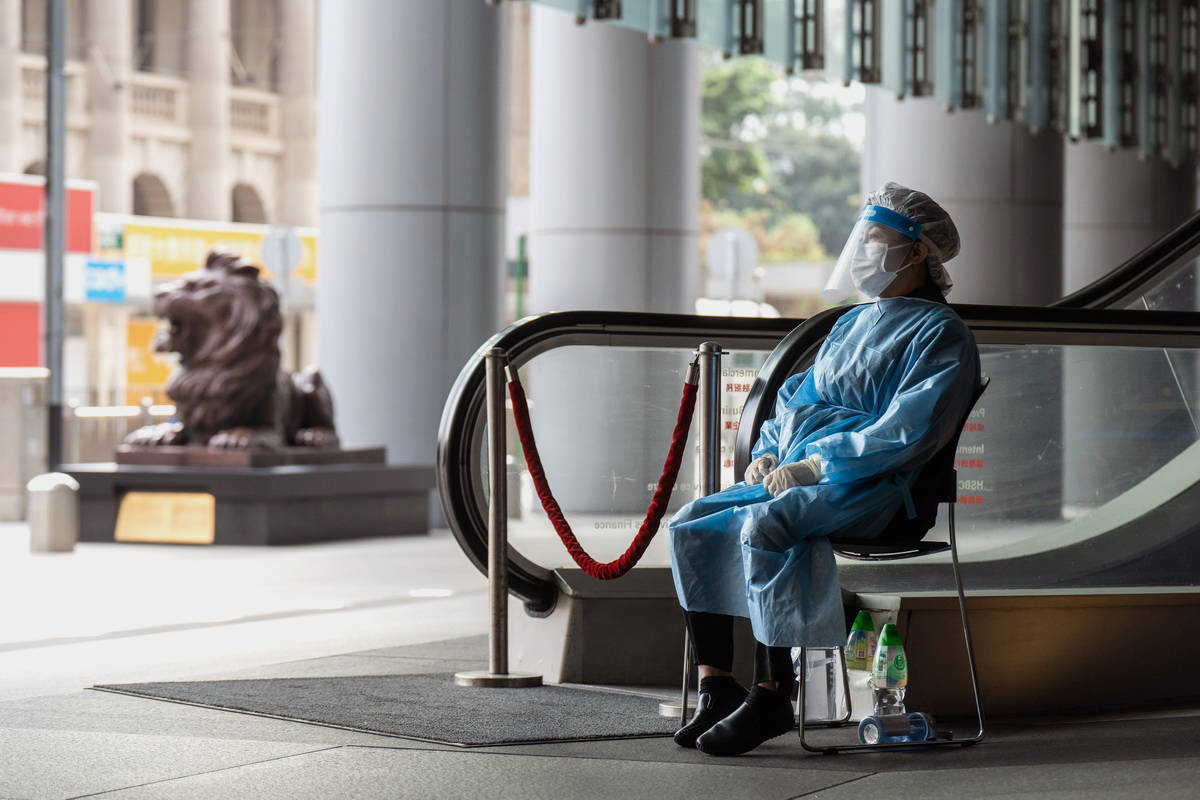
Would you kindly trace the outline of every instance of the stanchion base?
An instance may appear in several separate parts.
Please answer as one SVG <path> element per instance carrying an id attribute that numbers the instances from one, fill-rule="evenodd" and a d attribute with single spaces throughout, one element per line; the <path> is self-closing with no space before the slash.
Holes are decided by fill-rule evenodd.
<path id="1" fill-rule="evenodd" d="M 538 674 L 524 673 L 493 673 L 486 671 L 467 671 L 455 673 L 455 684 L 459 686 L 472 687 L 491 687 L 524 688 L 541 686 L 543 682 L 542 676 Z"/>
<path id="2" fill-rule="evenodd" d="M 661 701 L 658 706 L 658 713 L 660 717 L 680 719 L 681 711 L 681 703 L 678 699 L 677 700 Z M 689 694 L 689 704 L 688 702 L 689 713 L 694 713 L 696 706 L 694 697 Z"/>

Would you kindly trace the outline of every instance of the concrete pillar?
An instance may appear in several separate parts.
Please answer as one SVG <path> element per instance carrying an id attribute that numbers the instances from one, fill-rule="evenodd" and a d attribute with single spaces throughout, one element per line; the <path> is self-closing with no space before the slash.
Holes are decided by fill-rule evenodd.
<path id="1" fill-rule="evenodd" d="M 67 473 L 41 473 L 27 483 L 30 537 L 30 551 L 35 552 L 69 552 L 73 550 L 79 534 L 79 483 Z"/>
<path id="2" fill-rule="evenodd" d="M 1186 351 L 1078 348 L 1069 348 L 1064 358 L 1064 513 L 1069 517 L 1081 515 L 1123 492 L 1158 468 L 1198 436 L 1186 405 L 1195 403 L 1196 358 Z M 1097 280 L 1184 220 L 1195 207 L 1195 177 L 1192 169 L 1174 169 L 1158 159 L 1140 161 L 1134 151 L 1111 152 L 1090 142 L 1065 145 L 1066 217 L 1064 228 L 1064 294 Z M 1194 282 L 1183 281 L 1187 289 L 1177 297 L 1159 294 L 1153 308 L 1196 310 Z M 1134 300 L 1132 308 L 1144 307 Z"/>
<path id="3" fill-rule="evenodd" d="M 531 5 L 526 3 L 509 3 L 503 5 L 507 19 L 509 42 L 508 55 L 509 83 L 510 87 L 507 126 L 508 135 L 507 174 L 508 196 L 513 197 L 525 197 L 529 196 L 530 128 L 530 45 Z"/>
<path id="4" fill-rule="evenodd" d="M 25 166 L 21 157 L 21 73 L 19 59 L 21 51 L 21 0 L 0 0 L 0 171 L 21 173 Z"/>
<path id="5" fill-rule="evenodd" d="M 190 158 L 187 197 L 187 214 L 194 218 L 225 221 L 231 219 L 230 134 L 230 5 L 228 0 L 190 0 L 188 7 L 188 34 L 187 38 L 190 90 L 189 110 L 191 126 Z"/>
<path id="6" fill-rule="evenodd" d="M 954 302 L 1031 305 L 1047 304 L 1060 297 L 1063 205 L 1061 136 L 1045 131 L 1033 136 L 1026 127 L 1006 121 L 989 124 L 981 112 L 964 111 L 947 114 L 934 99 L 896 99 L 893 92 L 868 86 L 866 98 L 867 133 L 864 148 L 862 179 L 863 194 L 890 180 L 924 191 L 942 205 L 953 218 L 963 240 L 960 254 L 947 265 L 956 286 L 950 296 Z"/>
<path id="7" fill-rule="evenodd" d="M 1070 293 L 1098 279 L 1184 220 L 1195 207 L 1195 176 L 1193 169 L 1173 168 L 1160 159 L 1140 160 L 1134 150 L 1109 151 L 1093 142 L 1065 144 L 1065 185 L 1063 294 Z"/>
<path id="8" fill-rule="evenodd" d="M 314 65 L 316 48 L 316 0 L 293 0 L 280 5 L 283 46 L 280 51 L 279 82 L 281 105 L 283 149 L 279 193 L 279 220 L 287 224 L 310 226 L 315 225 L 317 217 L 316 150 L 316 70 Z"/>
<path id="9" fill-rule="evenodd" d="M 575 25 L 572 15 L 534 5 L 531 31 L 530 232 L 530 307 L 533 312 L 577 308 L 690 313 L 697 283 L 700 79 L 696 44 L 671 40 L 650 46 L 643 34 L 613 25 Z"/>
<path id="10" fill-rule="evenodd" d="M 690 313 L 698 285 L 698 253 L 700 76 L 697 48 L 693 42 L 669 41 L 651 45 L 643 34 L 606 23 L 577 26 L 572 15 L 534 5 L 531 10 L 530 169 L 530 312 L 585 309 Z M 684 356 L 672 353 L 644 354 L 573 348 L 539 358 L 527 376 L 537 407 L 534 423 L 544 464 L 564 510 L 624 517 L 636 531 L 662 467 L 679 398 Z M 693 483 L 691 458 L 680 473 L 679 485 Z M 689 500 L 694 492 L 682 488 L 674 494 L 676 505 Z M 588 546 L 588 530 L 580 538 Z"/>
<path id="11" fill-rule="evenodd" d="M 89 6 L 88 16 L 90 37 L 89 75 L 91 116 L 89 135 L 89 176 L 98 182 L 96 205 L 98 212 L 131 213 L 133 203 L 133 194 L 129 147 L 131 139 L 131 77 L 133 69 L 133 0 L 95 0 Z"/>
<path id="12" fill-rule="evenodd" d="M 392 463 L 434 464 L 436 432 L 447 391 L 468 356 L 499 327 L 499 280 L 504 219 L 503 15 L 479 0 L 346 0 L 318 5 L 318 163 L 322 266 L 318 273 L 318 360 L 333 393 L 339 431 L 346 445 L 386 445 Z"/>

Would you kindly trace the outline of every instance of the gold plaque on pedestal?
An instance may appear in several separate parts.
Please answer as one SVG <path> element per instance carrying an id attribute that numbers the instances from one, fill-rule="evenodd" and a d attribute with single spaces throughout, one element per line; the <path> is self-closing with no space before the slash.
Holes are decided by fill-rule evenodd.
<path id="1" fill-rule="evenodd" d="M 215 499 L 212 494 L 204 493 L 135 492 L 125 493 L 120 502 L 115 532 L 115 541 L 193 544 L 212 544 L 215 536 Z"/>

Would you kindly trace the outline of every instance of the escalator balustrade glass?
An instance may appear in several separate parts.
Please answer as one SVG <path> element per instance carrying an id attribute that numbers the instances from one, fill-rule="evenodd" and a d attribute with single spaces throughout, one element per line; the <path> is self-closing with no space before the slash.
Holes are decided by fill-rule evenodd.
<path id="1" fill-rule="evenodd" d="M 518 370 L 529 398 L 531 423 L 548 482 L 583 548 L 602 563 L 620 556 L 640 528 L 667 454 L 692 351 L 681 348 L 566 346 L 539 353 Z M 575 567 L 545 515 L 531 481 L 508 408 L 508 496 L 510 545 L 533 563 L 547 569 Z M 744 401 L 767 354 L 767 343 L 762 350 L 727 350 L 722 359 L 721 398 L 722 486 L 733 483 L 733 445 Z M 669 567 L 665 528 L 671 513 L 697 496 L 699 414 L 697 410 L 683 463 L 662 526 L 665 534 L 656 538 L 638 564 L 642 567 Z M 486 451 L 476 453 L 483 475 L 482 486 L 488 486 Z"/>

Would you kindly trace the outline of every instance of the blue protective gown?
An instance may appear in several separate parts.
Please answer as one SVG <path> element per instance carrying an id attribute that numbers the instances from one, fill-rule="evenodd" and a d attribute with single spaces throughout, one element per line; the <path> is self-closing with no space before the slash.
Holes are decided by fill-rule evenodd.
<path id="1" fill-rule="evenodd" d="M 972 332 L 948 305 L 901 296 L 856 307 L 839 318 L 820 349 L 812 367 L 789 378 L 778 393 L 774 417 L 763 424 L 753 457 L 773 452 L 782 465 L 820 454 L 824 474 L 818 484 L 791 488 L 773 499 L 763 486 L 740 483 L 682 507 L 669 524 L 673 576 L 680 603 L 687 610 L 749 617 L 757 641 L 772 646 L 832 647 L 844 644 L 846 636 L 840 587 L 829 537 L 869 539 L 879 535 L 900 508 L 912 509 L 909 487 L 919 470 L 952 437 L 980 382 L 979 354 Z"/>

